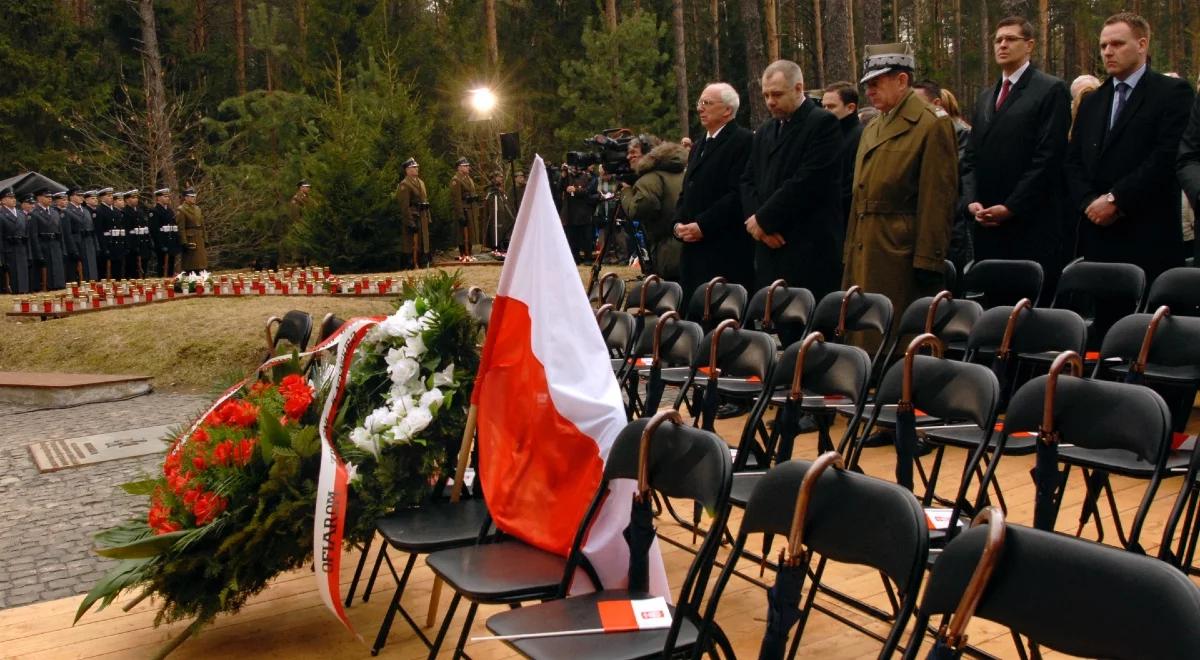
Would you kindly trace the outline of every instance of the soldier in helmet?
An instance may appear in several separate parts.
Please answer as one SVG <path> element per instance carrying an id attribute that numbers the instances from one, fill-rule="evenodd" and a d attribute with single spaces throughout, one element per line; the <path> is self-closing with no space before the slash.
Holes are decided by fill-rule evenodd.
<path id="1" fill-rule="evenodd" d="M 461 235 L 459 260 L 465 262 L 473 261 L 473 246 L 480 238 L 478 214 L 478 199 L 474 182 L 470 175 L 471 162 L 465 158 L 460 158 L 456 163 L 456 172 L 450 184 L 450 190 L 453 212 Z"/>
<path id="2" fill-rule="evenodd" d="M 431 265 L 430 233 L 430 208 L 425 182 L 419 177 L 419 165 L 414 158 L 410 158 L 404 163 L 405 177 L 398 186 L 396 193 L 401 213 L 401 230 L 404 253 L 409 257 L 408 262 L 414 268 L 427 267 Z"/>
<path id="3" fill-rule="evenodd" d="M 12 188 L 6 188 L 0 192 L 0 259 L 5 267 L 3 290 L 10 293 L 22 294 L 31 292 L 30 269 L 31 255 L 30 234 L 31 230 L 27 216 L 22 210 L 17 208 L 16 196 Z"/>
<path id="4" fill-rule="evenodd" d="M 150 225 L 156 251 L 160 274 L 164 277 L 174 277 L 176 270 L 175 261 L 181 250 L 179 235 L 175 212 L 171 205 L 169 188 L 164 187 L 154 191 L 155 205 L 150 212 L 151 218 Z"/>

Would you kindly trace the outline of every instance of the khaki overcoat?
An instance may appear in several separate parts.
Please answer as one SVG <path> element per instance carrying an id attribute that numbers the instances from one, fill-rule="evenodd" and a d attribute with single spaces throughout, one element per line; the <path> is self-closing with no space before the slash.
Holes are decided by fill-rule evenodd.
<path id="1" fill-rule="evenodd" d="M 198 205 L 186 198 L 178 209 L 176 216 L 179 228 L 182 251 L 181 271 L 195 271 L 208 270 L 208 260 L 206 246 L 206 234 L 201 211 Z"/>
<path id="2" fill-rule="evenodd" d="M 430 254 L 430 234 L 431 214 L 429 209 L 420 207 L 428 203 L 427 189 L 423 180 L 418 176 L 406 176 L 399 184 L 396 195 L 402 215 L 401 222 L 401 230 L 404 254 L 411 254 L 414 235 L 418 238 L 421 253 L 426 255 Z"/>

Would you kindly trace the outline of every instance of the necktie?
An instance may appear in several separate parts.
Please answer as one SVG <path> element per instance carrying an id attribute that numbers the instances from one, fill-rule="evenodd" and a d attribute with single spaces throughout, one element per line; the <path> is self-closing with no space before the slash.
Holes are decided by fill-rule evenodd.
<path id="1" fill-rule="evenodd" d="M 1116 103 L 1110 121 L 1110 130 L 1115 124 L 1123 109 L 1126 102 L 1127 96 L 1130 86 L 1124 82 L 1118 82 L 1116 86 L 1116 94 L 1117 92 Z"/>
<path id="2" fill-rule="evenodd" d="M 777 120 L 775 126 L 775 140 L 778 140 L 782 131 L 783 124 L 783 120 Z"/>
<path id="3" fill-rule="evenodd" d="M 995 109 L 999 110 L 1005 101 L 1011 89 L 1012 84 L 1010 79 L 1005 79 L 1003 83 L 995 104 Z"/>

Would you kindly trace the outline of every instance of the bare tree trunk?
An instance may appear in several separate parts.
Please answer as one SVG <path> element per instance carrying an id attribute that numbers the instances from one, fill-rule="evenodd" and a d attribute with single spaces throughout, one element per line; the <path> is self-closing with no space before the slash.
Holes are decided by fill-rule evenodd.
<path id="1" fill-rule="evenodd" d="M 1181 0 L 1169 0 L 1168 7 L 1168 21 L 1170 28 L 1169 60 L 1172 68 L 1182 73 L 1186 72 L 1186 60 L 1184 52 L 1183 26 L 1185 19 L 1183 5 Z"/>
<path id="2" fill-rule="evenodd" d="M 768 114 L 762 94 L 761 76 L 766 66 L 762 35 L 762 28 L 758 0 L 738 0 L 744 35 L 747 71 L 748 93 L 750 101 L 752 127 L 756 127 L 767 119 Z"/>
<path id="3" fill-rule="evenodd" d="M 486 31 L 488 66 L 490 72 L 498 71 L 499 59 L 497 25 L 496 0 L 484 0 Z"/>
<path id="4" fill-rule="evenodd" d="M 193 52 L 200 53 L 206 52 L 208 47 L 209 33 L 208 34 L 209 11 L 207 0 L 195 0 L 195 8 L 192 47 Z"/>
<path id="5" fill-rule="evenodd" d="M 820 87 L 824 85 L 825 77 L 825 60 L 824 35 L 824 22 L 822 16 L 822 0 L 813 0 L 813 20 L 814 50 L 816 62 L 815 81 L 814 87 Z"/>
<path id="6" fill-rule="evenodd" d="M 720 0 L 710 0 L 710 24 L 711 30 L 710 37 L 712 49 L 713 73 L 713 80 L 721 80 L 721 71 L 720 36 L 721 32 L 720 9 Z M 609 0 L 613 2 L 615 7 L 615 0 Z"/>
<path id="7" fill-rule="evenodd" d="M 1052 47 L 1052 34 L 1050 29 L 1049 10 L 1049 0 L 1039 0 L 1038 13 L 1039 23 L 1038 28 L 1040 37 L 1043 41 L 1044 45 L 1042 66 L 1046 71 L 1050 71 L 1052 58 L 1054 51 Z"/>
<path id="8" fill-rule="evenodd" d="M 1019 16 L 1028 17 L 1030 0 L 1001 0 L 1001 9 L 1004 16 Z M 1042 38 L 1045 38 L 1043 34 Z"/>
<path id="9" fill-rule="evenodd" d="M 883 43 L 882 30 L 882 11 L 881 0 L 862 0 L 860 16 L 860 22 L 862 26 L 862 36 L 864 44 L 878 44 Z M 855 52 L 851 54 L 852 59 L 857 57 L 859 53 Z"/>
<path id="10" fill-rule="evenodd" d="M 235 77 L 239 95 L 245 94 L 247 90 L 246 73 L 246 30 L 244 6 L 244 0 L 233 0 L 236 59 L 236 66 Z"/>
<path id="11" fill-rule="evenodd" d="M 986 2 L 979 3 L 980 9 L 980 46 L 981 50 L 980 67 L 981 81 L 985 86 L 989 78 L 989 67 L 993 61 L 992 48 L 992 35 Z"/>
<path id="12" fill-rule="evenodd" d="M 900 13 L 899 0 L 892 0 L 891 5 L 892 30 L 893 30 L 892 38 L 893 42 L 901 42 L 900 29 Z"/>
<path id="13" fill-rule="evenodd" d="M 617 9 L 616 0 L 605 0 L 604 10 L 606 25 L 609 32 L 615 31 L 617 26 Z"/>
<path id="14" fill-rule="evenodd" d="M 148 98 L 148 115 L 149 131 L 148 140 L 153 168 L 149 173 L 151 186 L 155 186 L 160 176 L 167 187 L 178 189 L 178 181 L 174 163 L 174 150 L 173 139 L 167 119 L 167 105 L 161 57 L 157 37 L 157 31 L 153 0 L 139 0 L 138 5 L 142 39 L 142 55 Z"/>
<path id="15" fill-rule="evenodd" d="M 858 0 L 847 0 L 846 4 L 848 16 L 847 24 L 848 26 L 848 49 L 843 57 L 847 62 L 848 70 L 851 77 L 856 69 L 856 58 L 855 54 L 857 50 L 855 35 L 855 2 Z M 848 78 L 839 78 L 839 80 L 848 80 Z"/>
<path id="16" fill-rule="evenodd" d="M 822 36 L 824 52 L 823 65 L 820 78 L 822 86 L 832 81 L 849 80 L 852 71 L 848 55 L 852 51 L 850 33 L 851 29 L 848 2 L 840 1 L 827 2 L 823 16 L 822 27 Z"/>
<path id="17" fill-rule="evenodd" d="M 686 37 L 685 33 L 683 0 L 672 0 L 672 18 L 674 34 L 674 61 L 673 66 L 676 85 L 676 110 L 679 123 L 679 133 L 680 137 L 689 135 L 689 103 L 686 56 Z"/>
<path id="18" fill-rule="evenodd" d="M 962 13 L 961 0 L 953 0 L 954 24 L 954 34 L 952 40 L 952 46 L 953 52 L 952 56 L 954 64 L 954 81 L 955 93 L 959 95 L 965 100 L 969 98 L 969 95 L 964 95 L 965 91 L 963 87 L 963 68 L 962 63 L 963 59 L 962 44 Z"/>
<path id="19" fill-rule="evenodd" d="M 778 8 L 776 0 L 764 0 L 764 20 L 766 36 L 767 59 L 772 62 L 780 59 L 780 48 L 778 24 Z"/>

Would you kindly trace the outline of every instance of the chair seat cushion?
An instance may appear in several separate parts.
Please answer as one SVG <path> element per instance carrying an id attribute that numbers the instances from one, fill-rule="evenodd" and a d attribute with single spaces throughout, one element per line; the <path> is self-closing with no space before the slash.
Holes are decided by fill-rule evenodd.
<path id="1" fill-rule="evenodd" d="M 976 448 L 983 439 L 983 431 L 974 425 L 964 425 L 960 427 L 933 428 L 922 431 L 927 442 L 969 449 Z M 1035 448 L 1036 435 L 1014 434 L 1008 438 L 1004 452 L 1009 455 L 1025 455 L 1033 452 Z M 997 431 L 992 434 L 989 446 L 993 447 L 997 444 L 1001 434 Z"/>
<path id="2" fill-rule="evenodd" d="M 1057 449 L 1061 462 L 1091 469 L 1101 469 L 1116 474 L 1138 478 L 1149 478 L 1154 473 L 1154 465 L 1139 458 L 1132 452 L 1121 449 L 1091 449 L 1074 446 L 1061 446 Z M 1191 452 L 1172 451 L 1168 456 L 1166 464 L 1167 470 L 1182 473 L 1186 470 L 1191 457 Z"/>
<path id="3" fill-rule="evenodd" d="M 881 409 L 877 419 L 876 426 L 884 428 L 894 428 L 896 424 L 896 406 L 892 405 L 888 405 Z M 915 417 L 915 421 L 918 426 L 938 423 L 942 422 L 936 417 L 924 414 L 919 412 Z M 855 406 L 851 405 L 836 406 L 837 413 L 845 417 L 852 417 L 855 412 Z M 872 405 L 868 404 L 864 411 L 864 418 L 868 418 L 871 413 Z"/>
<path id="4" fill-rule="evenodd" d="M 754 488 L 761 479 L 764 473 L 763 471 L 754 471 L 750 472 L 741 472 L 733 474 L 733 481 L 730 496 L 730 502 L 739 507 L 744 507 L 748 501 L 751 494 Z"/>
<path id="5" fill-rule="evenodd" d="M 1175 385 L 1195 385 L 1200 383 L 1200 366 L 1189 365 L 1177 366 L 1169 366 L 1148 364 L 1145 371 L 1146 380 L 1151 383 L 1161 383 Z M 1109 367 L 1111 371 L 1122 376 L 1126 375 L 1130 369 L 1128 364 Z"/>
<path id="6" fill-rule="evenodd" d="M 664 367 L 660 369 L 660 377 L 665 383 L 678 385 L 686 382 L 688 376 L 692 368 L 684 366 L 678 367 Z M 648 379 L 650 374 L 650 367 L 642 367 L 637 370 L 639 374 L 643 379 Z"/>
<path id="7" fill-rule="evenodd" d="M 427 565 L 456 591 L 476 602 L 509 602 L 514 600 L 547 597 L 555 593 L 562 581 L 566 564 L 565 558 L 539 549 L 517 540 L 507 540 L 503 542 L 454 548 L 433 553 L 427 557 Z"/>
<path id="8" fill-rule="evenodd" d="M 483 499 L 468 499 L 457 503 L 439 502 L 417 508 L 401 510 L 376 521 L 377 530 L 389 544 L 398 549 L 408 552 L 425 553 L 474 543 L 478 537 L 487 515 L 487 509 Z"/>
<path id="9" fill-rule="evenodd" d="M 533 658 L 581 660 L 613 660 L 662 657 L 669 630 L 655 630 L 607 633 L 517 640 L 508 642 L 526 656 Z M 552 601 L 496 614 L 487 620 L 487 628 L 496 635 L 511 635 L 528 633 L 600 628 L 601 624 L 597 605 L 598 601 L 644 598 L 649 595 L 612 590 Z M 680 624 L 680 629 L 675 648 L 684 649 L 697 642 L 699 629 L 692 617 L 685 617 Z M 673 617 L 676 611 L 671 607 Z"/>

